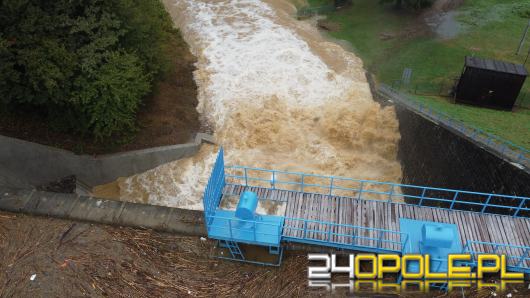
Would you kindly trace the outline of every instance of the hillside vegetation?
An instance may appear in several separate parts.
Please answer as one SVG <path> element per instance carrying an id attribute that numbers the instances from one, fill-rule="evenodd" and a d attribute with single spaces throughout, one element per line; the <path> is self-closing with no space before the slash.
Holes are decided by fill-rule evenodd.
<path id="1" fill-rule="evenodd" d="M 130 134 L 136 127 L 136 114 L 142 101 L 152 90 L 155 82 L 169 70 L 171 56 L 175 54 L 168 47 L 173 36 L 178 34 L 160 1 L 156 0 L 87 0 L 79 1 L 61 0 L 51 1 L 29 0 L 8 0 L 0 2 L 0 108 L 4 115 L 18 115 L 37 114 L 57 130 L 88 136 L 100 140 L 113 140 Z"/>
<path id="2" fill-rule="evenodd" d="M 518 107 L 512 112 L 453 104 L 450 99 L 440 96 L 440 90 L 445 92 L 450 88 L 462 70 L 465 55 L 474 55 L 522 64 L 530 47 L 530 34 L 527 38 L 520 55 L 515 54 L 530 15 L 530 2 L 514 0 L 480 0 L 466 1 L 454 11 L 452 26 L 457 26 L 454 36 L 443 38 L 432 32 L 424 18 L 429 9 L 421 11 L 402 9 L 397 11 L 393 4 L 382 4 L 378 1 L 370 0 L 355 0 L 351 6 L 336 11 L 326 12 L 326 22 L 333 24 L 325 27 L 334 29 L 327 32 L 333 37 L 350 42 L 355 53 L 361 57 L 368 71 L 376 75 L 378 81 L 391 84 L 400 79 L 404 68 L 409 68 L 413 71 L 411 84 L 404 88 L 425 104 L 472 125 L 511 141 L 530 150 L 530 78 L 525 84 L 517 103 Z M 324 0 L 308 0 L 309 4 L 316 7 L 333 2 Z M 433 11 L 434 16 L 440 16 L 441 11 Z"/>

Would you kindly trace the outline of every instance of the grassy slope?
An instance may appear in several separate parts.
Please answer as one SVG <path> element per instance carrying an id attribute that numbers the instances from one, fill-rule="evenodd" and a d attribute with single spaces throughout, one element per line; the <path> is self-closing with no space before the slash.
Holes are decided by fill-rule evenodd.
<path id="1" fill-rule="evenodd" d="M 458 20 L 464 24 L 466 32 L 451 40 L 440 40 L 430 36 L 408 37 L 404 33 L 413 26 L 415 18 L 413 13 L 397 12 L 390 6 L 383 6 L 372 0 L 355 0 L 353 6 L 330 14 L 328 20 L 341 24 L 341 30 L 330 33 L 333 37 L 349 41 L 353 45 L 356 52 L 363 60 L 367 69 L 376 74 L 379 81 L 388 82 L 400 78 L 403 68 L 408 67 L 413 69 L 413 85 L 430 86 L 436 91 L 441 82 L 449 83 L 451 79 L 459 75 L 463 65 L 464 56 L 474 54 L 478 56 L 490 57 L 520 63 L 524 62 L 524 55 L 516 56 L 515 51 L 528 19 L 518 16 L 523 9 L 530 9 L 530 3 L 513 0 L 502 1 L 496 0 L 481 0 L 467 1 L 459 10 Z M 441 98 L 423 96 L 421 100 L 432 107 L 452 115 L 459 119 L 530 149 L 530 111 L 522 109 L 512 112 L 507 112 L 452 104 Z M 526 101 L 530 101 L 530 80 L 527 80 L 524 89 Z M 321 5 L 326 0 L 310 0 L 309 3 L 316 6 Z M 387 40 L 381 39 L 381 33 L 395 37 Z M 527 41 L 524 50 L 525 54 L 530 43 Z"/>

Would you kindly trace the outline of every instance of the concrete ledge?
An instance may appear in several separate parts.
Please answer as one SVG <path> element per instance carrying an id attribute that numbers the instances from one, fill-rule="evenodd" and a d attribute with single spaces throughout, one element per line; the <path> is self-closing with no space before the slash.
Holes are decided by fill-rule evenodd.
<path id="1" fill-rule="evenodd" d="M 162 164 L 183 158 L 192 156 L 199 150 L 202 143 L 214 143 L 213 136 L 198 132 L 193 143 L 157 147 L 120 153 L 99 156 L 77 155 L 72 152 L 4 136 L 0 136 L 0 185 L 18 187 L 35 186 L 58 180 L 67 176 L 74 175 L 81 181 L 91 187 L 113 181 L 119 177 L 125 177 L 146 171 Z"/>
<path id="2" fill-rule="evenodd" d="M 165 232 L 177 233 L 187 235 L 206 235 L 203 212 L 199 211 L 118 201 L 109 200 L 73 194 L 64 194 L 12 188 L 0 188 L 0 210 L 11 212 L 18 212 L 28 214 L 99 223 L 126 226 L 147 228 Z"/>

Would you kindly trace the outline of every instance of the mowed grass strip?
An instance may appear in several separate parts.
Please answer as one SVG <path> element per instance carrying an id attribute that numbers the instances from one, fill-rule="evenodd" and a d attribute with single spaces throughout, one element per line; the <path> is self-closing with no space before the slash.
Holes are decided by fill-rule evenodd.
<path id="1" fill-rule="evenodd" d="M 395 80 L 400 79 L 403 69 L 407 67 L 413 70 L 412 81 L 410 88 L 410 93 L 436 94 L 443 83 L 443 88 L 448 88 L 461 73 L 465 55 L 474 55 L 522 64 L 530 48 L 530 33 L 519 56 L 515 54 L 530 15 L 530 2 L 513 0 L 482 0 L 466 1 L 456 11 L 454 18 L 459 28 L 459 34 L 454 38 L 442 39 L 429 32 L 419 13 L 406 10 L 395 10 L 392 5 L 381 5 L 376 0 L 355 0 L 353 5 L 347 8 L 328 13 L 326 21 L 336 23 L 338 29 L 328 33 L 331 37 L 348 41 L 352 46 L 353 51 L 362 58 L 366 69 L 375 74 L 378 81 L 390 84 Z M 530 150 L 530 110 L 526 108 L 517 108 L 510 112 L 457 104 L 438 96 L 420 96 L 414 95 L 414 99 L 464 122 L 482 129 Z M 530 79 L 527 79 L 519 100 L 525 107 L 530 107 Z M 329 1 L 323 0 L 308 0 L 311 6 L 321 6 Z"/>

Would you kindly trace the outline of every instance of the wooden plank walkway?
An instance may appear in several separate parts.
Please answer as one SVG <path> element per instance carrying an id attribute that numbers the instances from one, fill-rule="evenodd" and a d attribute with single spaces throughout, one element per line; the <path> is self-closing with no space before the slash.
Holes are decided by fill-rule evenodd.
<path id="1" fill-rule="evenodd" d="M 258 193 L 258 198 L 278 201 L 287 202 L 285 218 L 307 219 L 335 223 L 339 225 L 327 225 L 320 223 L 307 223 L 307 233 L 303 235 L 303 221 L 285 219 L 283 237 L 296 237 L 338 243 L 336 244 L 373 246 L 378 245 L 385 249 L 397 249 L 398 244 L 389 242 L 375 243 L 379 237 L 379 232 L 366 229 L 358 229 L 347 226 L 339 226 L 340 224 L 400 231 L 399 218 L 406 218 L 444 223 L 456 224 L 458 228 L 462 245 L 469 240 L 523 246 L 530 246 L 530 218 L 516 218 L 509 216 L 486 214 L 437 208 L 422 207 L 411 205 L 390 203 L 385 201 L 371 201 L 360 199 L 290 191 L 269 189 L 258 187 L 249 187 L 245 189 Z M 226 185 L 223 194 L 239 195 L 246 187 L 237 185 Z M 516 256 L 522 255 L 522 249 L 501 249 L 495 252 Z M 493 247 L 486 245 L 477 245 L 473 248 L 489 253 L 494 253 Z M 385 235 L 384 240 L 400 241 L 398 233 Z M 355 239 L 348 235 L 352 235 L 368 237 L 373 239 Z"/>

